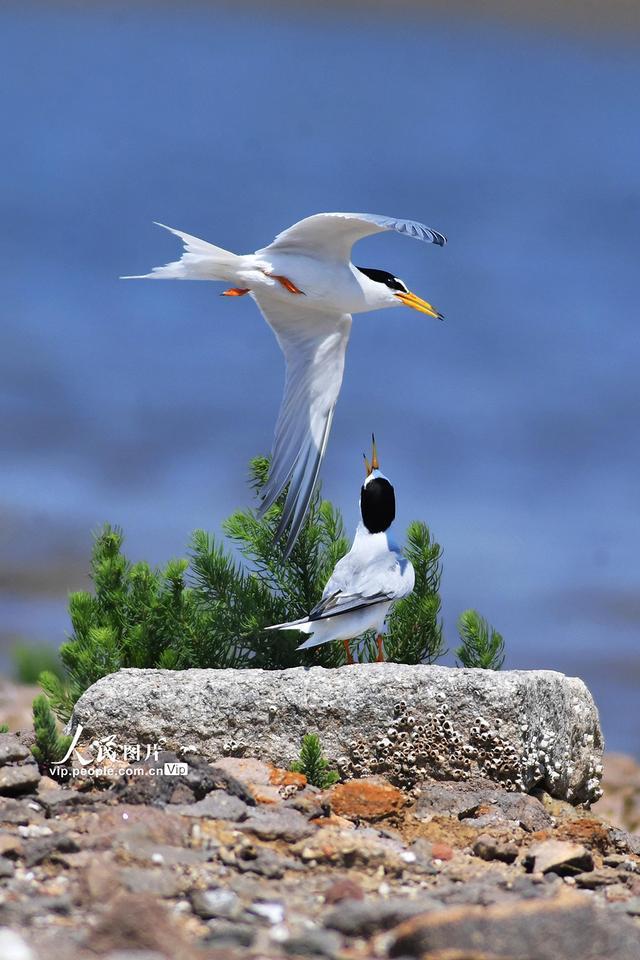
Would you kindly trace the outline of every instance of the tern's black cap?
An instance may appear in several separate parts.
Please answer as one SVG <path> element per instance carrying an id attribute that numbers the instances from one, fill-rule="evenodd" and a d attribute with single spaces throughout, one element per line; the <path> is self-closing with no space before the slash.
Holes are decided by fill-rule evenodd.
<path id="1" fill-rule="evenodd" d="M 370 279 L 375 282 L 381 283 L 392 290 L 403 292 L 408 292 L 405 284 L 391 273 L 383 270 L 371 268 L 358 267 L 357 269 L 364 274 Z"/>
<path id="2" fill-rule="evenodd" d="M 370 533 L 377 533 L 386 531 L 391 525 L 395 517 L 396 508 L 394 488 L 384 476 L 372 476 L 363 486 L 361 490 L 360 503 L 362 519 L 365 526 Z"/>

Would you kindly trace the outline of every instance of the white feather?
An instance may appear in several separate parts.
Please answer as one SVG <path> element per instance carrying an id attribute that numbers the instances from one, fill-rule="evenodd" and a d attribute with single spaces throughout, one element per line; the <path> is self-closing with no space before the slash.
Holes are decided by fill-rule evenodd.
<path id="1" fill-rule="evenodd" d="M 446 242 L 446 236 L 418 222 L 372 214 L 352 213 L 322 213 L 305 218 L 278 234 L 272 243 L 257 253 L 264 253 L 274 251 L 305 252 L 335 260 L 349 260 L 353 244 L 364 237 L 388 230 L 393 230 L 410 237 L 443 246 Z"/>
<path id="2" fill-rule="evenodd" d="M 269 477 L 263 492 L 262 514 L 268 509 L 290 480 L 280 532 L 291 522 L 287 547 L 292 547 L 305 516 L 327 445 L 334 409 L 342 382 L 345 354 L 351 327 L 351 316 L 325 312 L 307 305 L 304 297 L 289 295 L 288 299 L 264 289 L 253 294 L 265 319 L 273 330 L 285 357 L 286 369 L 284 394 L 276 426 Z"/>
<path id="3" fill-rule="evenodd" d="M 145 275 L 121 277 L 121 279 L 179 279 L 202 280 L 221 280 L 233 283 L 242 258 L 231 252 L 188 234 L 160 223 L 155 223 L 177 236 L 183 241 L 185 250 L 180 260 L 153 268 L 151 272 Z"/>

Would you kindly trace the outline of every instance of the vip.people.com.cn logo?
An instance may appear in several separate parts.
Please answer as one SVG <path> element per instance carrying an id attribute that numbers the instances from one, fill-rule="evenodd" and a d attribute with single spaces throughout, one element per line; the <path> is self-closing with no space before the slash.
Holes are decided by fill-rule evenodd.
<path id="1" fill-rule="evenodd" d="M 160 763 L 159 755 L 164 749 L 164 742 L 148 743 L 118 743 L 114 735 L 94 739 L 87 749 L 92 754 L 88 758 L 82 754 L 78 747 L 83 731 L 83 726 L 78 723 L 66 753 L 62 759 L 51 764 L 49 770 L 50 776 L 59 778 L 136 776 L 147 775 L 179 776 L 188 774 L 188 764 L 180 761 L 165 761 Z"/>

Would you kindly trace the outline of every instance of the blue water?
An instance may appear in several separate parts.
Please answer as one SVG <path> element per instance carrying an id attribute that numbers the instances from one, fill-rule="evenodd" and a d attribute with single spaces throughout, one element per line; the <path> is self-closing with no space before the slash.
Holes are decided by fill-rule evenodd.
<path id="1" fill-rule="evenodd" d="M 460 610 L 475 605 L 505 634 L 509 666 L 557 668 L 586 677 L 597 696 L 610 746 L 640 753 L 638 405 L 638 258 L 640 251 L 640 142 L 637 112 L 640 66 L 637 48 L 615 34 L 592 40 L 474 20 L 449 20 L 407 11 L 401 16 L 296 12 L 285 6 L 58 6 L 4 3 L 0 15 L 2 150 L 0 154 L 0 255 L 3 309 L 0 330 L 0 630 L 6 647 L 16 635 L 58 644 L 67 628 L 63 588 L 83 586 L 90 529 L 106 519 L 124 525 L 131 555 L 159 561 L 181 553 L 193 527 L 216 529 L 231 510 L 250 502 L 246 479 L 248 458 L 268 450 L 283 383 L 279 349 L 250 300 L 219 300 L 215 284 L 118 283 L 118 274 L 143 272 L 176 256 L 177 243 L 150 222 L 159 219 L 241 253 L 261 246 L 292 221 L 321 210 L 362 210 L 423 220 L 450 236 L 444 250 L 385 235 L 362 242 L 355 262 L 390 270 L 447 314 L 444 325 L 405 309 L 357 317 L 323 477 L 325 493 L 342 507 L 349 529 L 356 523 L 362 449 L 374 428 L 384 469 L 397 485 L 400 531 L 411 518 L 426 518 L 445 549 L 444 614 L 450 646 Z M 55 590 L 41 584 L 55 574 Z"/>

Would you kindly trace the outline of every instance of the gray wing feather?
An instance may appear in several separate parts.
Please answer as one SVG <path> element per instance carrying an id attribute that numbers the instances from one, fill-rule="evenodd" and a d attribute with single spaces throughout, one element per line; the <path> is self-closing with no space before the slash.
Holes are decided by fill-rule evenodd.
<path id="1" fill-rule="evenodd" d="M 288 529 L 285 557 L 290 554 L 307 512 L 327 445 L 335 407 L 342 382 L 345 354 L 351 326 L 350 315 L 325 314 L 321 311 L 307 309 L 308 315 L 301 319 L 301 304 L 283 305 L 282 300 L 260 293 L 253 296 L 265 318 L 274 331 L 285 357 L 286 367 L 285 390 L 276 426 L 269 476 L 262 493 L 261 515 L 265 513 L 289 483 L 284 509 L 277 533 L 278 539 Z"/>
<path id="2" fill-rule="evenodd" d="M 384 230 L 393 230 L 399 233 L 425 242 L 432 243 L 443 247 L 447 242 L 446 236 L 439 232 L 419 222 L 414 221 L 372 216 L 369 219 L 379 224 Z"/>
<path id="3" fill-rule="evenodd" d="M 372 214 L 350 213 L 324 213 L 311 216 L 293 225 L 279 234 L 270 245 L 257 252 L 264 253 L 276 250 L 283 252 L 309 252 L 349 260 L 353 244 L 361 238 L 388 230 L 392 230 L 409 237 L 442 246 L 447 242 L 446 237 L 441 233 L 419 222 Z"/>
<path id="4" fill-rule="evenodd" d="M 313 608 L 308 617 L 309 621 L 324 619 L 349 612 L 353 612 L 382 602 L 394 600 L 394 595 L 385 592 L 381 592 L 368 596 L 361 593 L 347 594 L 338 591 L 328 597 L 324 598 Z"/>

